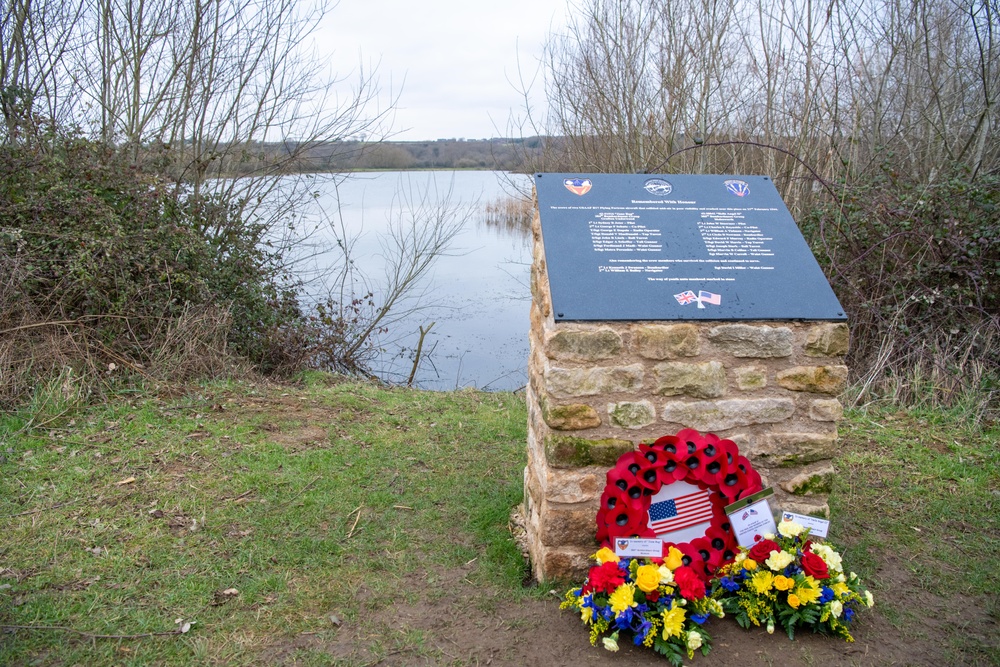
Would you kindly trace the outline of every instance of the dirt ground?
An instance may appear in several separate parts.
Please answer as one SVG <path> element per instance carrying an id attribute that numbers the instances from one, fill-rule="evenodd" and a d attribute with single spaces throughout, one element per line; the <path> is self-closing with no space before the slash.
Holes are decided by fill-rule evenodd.
<path id="1" fill-rule="evenodd" d="M 668 665 L 666 660 L 648 649 L 623 641 L 618 653 L 590 646 L 586 630 L 575 613 L 559 609 L 555 595 L 518 604 L 491 600 L 492 592 L 475 588 L 458 572 L 453 581 L 440 584 L 449 592 L 443 599 L 383 608 L 358 625 L 344 624 L 331 637 L 304 636 L 289 644 L 274 647 L 274 664 L 295 664 L 297 649 L 325 653 L 351 665 L 398 667 L 412 665 L 494 665 L 559 667 Z M 708 627 L 713 638 L 713 650 L 706 658 L 699 653 L 685 665 L 773 665 L 785 667 L 835 665 L 902 665 L 925 666 L 995 664 L 999 634 L 996 620 L 979 604 L 966 609 L 947 609 L 945 601 L 913 587 L 907 602 L 921 611 L 896 627 L 875 609 L 863 612 L 854 620 L 854 643 L 806 632 L 790 642 L 785 634 L 768 635 L 761 629 L 745 631 L 730 619 L 710 619 Z M 404 643 L 405 648 L 393 650 L 391 640 L 384 643 L 381 651 L 370 651 L 377 634 L 388 640 L 395 633 L 421 636 L 421 641 Z M 913 582 L 898 581 L 903 587 Z"/>

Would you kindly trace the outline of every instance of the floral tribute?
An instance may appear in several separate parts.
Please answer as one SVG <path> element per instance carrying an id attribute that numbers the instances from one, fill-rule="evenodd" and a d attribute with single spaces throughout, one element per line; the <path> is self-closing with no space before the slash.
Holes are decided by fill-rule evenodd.
<path id="1" fill-rule="evenodd" d="M 724 613 L 721 604 L 707 593 L 705 582 L 694 569 L 684 564 L 682 551 L 670 546 L 664 559 L 635 559 L 619 558 L 611 549 L 604 547 L 595 554 L 597 564 L 591 567 L 583 585 L 568 591 L 560 608 L 578 611 L 585 625 L 590 626 L 590 641 L 594 646 L 600 638 L 605 649 L 617 651 L 621 632 L 631 636 L 634 644 L 649 647 L 663 655 L 674 665 L 681 666 L 685 657 L 692 659 L 696 649 L 707 655 L 710 650 L 710 637 L 702 625 L 712 616 L 722 617 Z"/>
<path id="2" fill-rule="evenodd" d="M 845 575 L 841 556 L 835 549 L 819 540 L 810 539 L 808 529 L 793 521 L 781 521 L 778 525 L 779 535 L 768 534 L 758 539 L 750 549 L 741 549 L 732 563 L 722 566 L 711 592 L 742 627 L 763 626 L 772 634 L 776 625 L 782 625 L 792 640 L 797 628 L 807 628 L 853 641 L 849 626 L 858 609 L 873 607 L 874 599 L 855 573 Z"/>
<path id="3" fill-rule="evenodd" d="M 622 455 L 606 476 L 607 483 L 600 500 L 600 508 L 597 514 L 597 542 L 609 548 L 616 537 L 661 538 L 664 542 L 664 556 L 671 546 L 682 553 L 685 562 L 703 581 L 708 582 L 718 568 L 735 557 L 738 547 L 724 510 L 726 505 L 762 489 L 761 478 L 733 441 L 721 439 L 715 434 L 702 434 L 692 429 L 683 429 L 676 434 L 662 437 L 651 444 L 640 444 L 639 449 Z M 655 522 L 651 520 L 651 504 L 664 487 L 682 481 L 694 488 L 693 496 L 702 491 L 700 512 L 692 520 L 707 526 L 703 534 L 686 541 L 671 541 L 671 528 L 676 525 L 667 521 Z"/>

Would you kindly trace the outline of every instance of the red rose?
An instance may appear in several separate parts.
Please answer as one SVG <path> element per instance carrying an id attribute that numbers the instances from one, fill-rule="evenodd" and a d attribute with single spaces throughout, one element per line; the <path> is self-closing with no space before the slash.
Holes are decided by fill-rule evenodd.
<path id="1" fill-rule="evenodd" d="M 609 561 L 599 566 L 595 566 L 590 569 L 588 576 L 588 586 L 589 590 L 611 594 L 620 585 L 625 581 L 625 573 L 619 568 L 617 563 Z"/>
<path id="2" fill-rule="evenodd" d="M 764 562 L 770 555 L 771 551 L 780 550 L 779 546 L 775 541 L 765 539 L 758 542 L 751 548 L 747 556 L 756 562 L 760 563 Z"/>
<path id="3" fill-rule="evenodd" d="M 810 551 L 802 553 L 801 560 L 801 565 L 804 572 L 808 575 L 818 579 L 825 579 L 829 578 L 829 574 L 827 565 L 823 559 Z"/>
<path id="4" fill-rule="evenodd" d="M 694 570 L 688 566 L 683 566 L 676 569 L 673 574 L 681 595 L 685 598 L 690 600 L 699 599 L 705 597 L 706 591 L 704 583 Z"/>

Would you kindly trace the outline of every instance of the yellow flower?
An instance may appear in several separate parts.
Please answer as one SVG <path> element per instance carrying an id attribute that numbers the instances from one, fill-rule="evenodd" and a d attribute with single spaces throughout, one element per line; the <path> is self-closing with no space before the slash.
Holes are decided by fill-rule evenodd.
<path id="1" fill-rule="evenodd" d="M 783 591 L 787 591 L 793 588 L 795 584 L 794 579 L 781 575 L 777 575 L 774 579 L 773 585 L 776 590 Z"/>
<path id="2" fill-rule="evenodd" d="M 745 570 L 752 571 L 758 568 L 758 563 L 752 559 L 746 558 L 743 562 L 743 567 Z"/>
<path id="3" fill-rule="evenodd" d="M 796 609 L 801 605 L 800 601 L 798 597 L 793 593 L 792 593 L 787 596 L 787 601 L 790 606 Z"/>
<path id="4" fill-rule="evenodd" d="M 756 573 L 751 579 L 751 583 L 756 593 L 761 594 L 768 592 L 771 588 L 773 583 L 773 576 L 769 571 L 763 570 Z"/>
<path id="5" fill-rule="evenodd" d="M 794 593 L 802 604 L 809 604 L 817 601 L 821 594 L 821 590 L 817 587 L 810 586 L 808 580 L 806 583 L 796 588 Z"/>
<path id="6" fill-rule="evenodd" d="M 620 558 L 610 549 L 606 547 L 602 547 L 593 557 L 602 565 L 607 562 L 619 562 Z"/>
<path id="7" fill-rule="evenodd" d="M 616 615 L 622 612 L 627 608 L 636 606 L 637 604 L 634 599 L 635 585 L 630 583 L 626 583 L 619 586 L 609 598 L 609 602 L 612 610 Z"/>
<path id="8" fill-rule="evenodd" d="M 650 593 L 658 589 L 660 582 L 660 575 L 658 566 L 654 565 L 643 565 L 638 567 L 635 578 L 635 582 L 639 589 L 646 593 Z"/>
<path id="9" fill-rule="evenodd" d="M 683 565 L 683 559 L 682 561 L 683 553 L 675 547 L 671 546 L 668 550 L 668 554 L 665 560 L 665 564 L 672 572 Z"/>
<path id="10" fill-rule="evenodd" d="M 667 640 L 673 637 L 678 637 L 682 635 L 685 618 L 685 611 L 683 607 L 674 605 L 672 609 L 663 612 L 663 639 Z"/>
<path id="11" fill-rule="evenodd" d="M 840 582 L 832 584 L 831 588 L 837 597 L 845 597 L 850 593 L 850 589 L 846 583 Z"/>

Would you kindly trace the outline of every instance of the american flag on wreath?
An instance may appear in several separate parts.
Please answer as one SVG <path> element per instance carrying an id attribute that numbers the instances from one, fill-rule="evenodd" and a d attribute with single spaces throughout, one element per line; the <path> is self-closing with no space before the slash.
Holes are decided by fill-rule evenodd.
<path id="1" fill-rule="evenodd" d="M 658 534 L 672 532 L 712 520 L 713 509 L 709 491 L 702 489 L 697 491 L 651 504 L 648 511 L 649 519 L 648 527 Z"/>
<path id="2" fill-rule="evenodd" d="M 676 300 L 682 305 L 686 305 L 693 302 L 698 300 L 697 295 L 693 291 L 689 290 L 678 294 L 674 295 Z"/>

